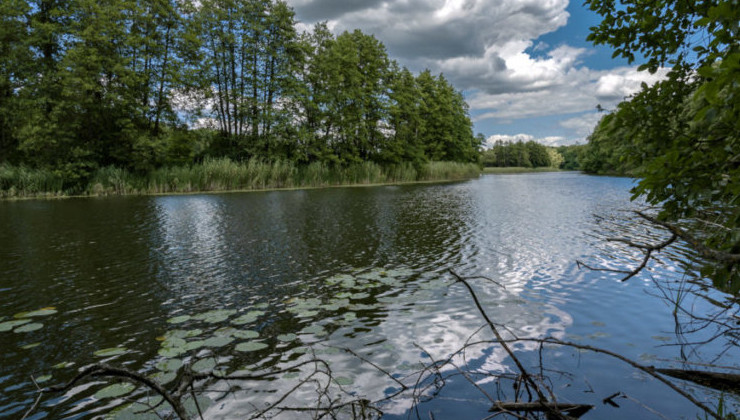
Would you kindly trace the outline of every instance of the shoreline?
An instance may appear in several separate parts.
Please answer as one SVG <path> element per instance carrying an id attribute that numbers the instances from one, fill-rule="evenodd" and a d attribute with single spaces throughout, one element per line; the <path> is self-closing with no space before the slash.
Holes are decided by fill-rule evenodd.
<path id="1" fill-rule="evenodd" d="M 412 181 L 393 181 L 377 183 L 357 183 L 335 184 L 315 186 L 274 187 L 213 190 L 176 191 L 168 192 L 145 192 L 125 193 L 81 194 L 71 195 L 44 193 L 38 195 L 13 197 L 0 196 L 0 202 L 9 202 L 39 200 L 39 201 L 48 200 L 84 199 L 115 198 L 148 197 L 186 196 L 205 195 L 251 193 L 326 189 L 347 188 L 363 188 L 387 186 L 402 186 L 432 184 L 443 184 L 459 182 L 464 182 L 486 174 L 482 171 L 477 176 L 471 177 Z"/>
<path id="2" fill-rule="evenodd" d="M 558 168 L 548 167 L 531 168 L 523 167 L 485 167 L 482 171 L 483 174 L 491 174 L 495 175 L 502 174 L 513 174 L 536 173 L 559 172 L 567 172 L 566 170 L 562 170 Z"/>

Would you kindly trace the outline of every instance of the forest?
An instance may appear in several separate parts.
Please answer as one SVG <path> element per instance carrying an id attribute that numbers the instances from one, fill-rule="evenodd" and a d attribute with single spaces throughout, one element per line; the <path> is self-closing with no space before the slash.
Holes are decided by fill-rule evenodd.
<path id="1" fill-rule="evenodd" d="M 542 168 L 545 167 L 560 168 L 565 163 L 562 154 L 556 149 L 552 147 L 548 147 L 534 141 L 523 142 L 519 141 L 516 142 L 499 140 L 494 143 L 492 147 L 482 152 L 482 162 L 485 166 L 496 167 Z"/>
<path id="2" fill-rule="evenodd" d="M 385 168 L 403 164 L 421 174 L 428 162 L 477 162 L 482 136 L 474 136 L 466 101 L 444 76 L 425 71 L 415 74 L 391 60 L 382 42 L 358 30 L 334 36 L 323 23 L 306 32 L 297 31 L 294 11 L 285 2 L 274 0 L 214 0 L 192 1 L 162 0 L 7 0 L 0 4 L 0 188 L 6 190 L 25 177 L 44 175 L 55 188 L 74 193 L 82 191 L 102 171 L 121 171 L 140 177 L 167 168 L 212 162 L 286 162 L 297 169 L 313 164 L 338 169 L 370 163 Z"/>

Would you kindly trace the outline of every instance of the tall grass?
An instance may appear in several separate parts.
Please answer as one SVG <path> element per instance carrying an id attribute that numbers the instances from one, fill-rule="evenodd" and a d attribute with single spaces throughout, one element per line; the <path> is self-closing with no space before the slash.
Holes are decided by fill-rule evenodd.
<path id="1" fill-rule="evenodd" d="M 62 195 L 64 182 L 60 176 L 52 171 L 41 169 L 31 169 L 24 166 L 12 166 L 5 164 L 0 164 L 0 197 L 12 198 L 17 197 L 42 196 Z"/>
<path id="2" fill-rule="evenodd" d="M 182 193 L 290 188 L 308 188 L 347 185 L 362 185 L 427 181 L 441 181 L 466 179 L 479 176 L 480 169 L 477 165 L 451 162 L 432 162 L 421 165 L 418 169 L 409 163 L 382 165 L 372 162 L 365 162 L 344 166 L 332 166 L 319 162 L 299 166 L 291 161 L 267 161 L 255 159 L 240 163 L 227 158 L 205 159 L 202 163 L 180 166 L 164 167 L 145 174 L 137 174 L 124 169 L 113 167 L 100 168 L 93 174 L 82 194 L 91 196 Z M 0 197 L 17 197 L 62 194 L 63 181 L 51 172 L 4 165 L 0 167 Z"/>

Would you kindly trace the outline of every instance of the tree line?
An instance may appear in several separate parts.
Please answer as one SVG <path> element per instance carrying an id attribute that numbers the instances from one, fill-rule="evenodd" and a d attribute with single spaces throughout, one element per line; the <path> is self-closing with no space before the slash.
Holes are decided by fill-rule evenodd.
<path id="1" fill-rule="evenodd" d="M 208 158 L 287 160 L 300 164 L 319 162 L 338 166 L 368 161 L 384 164 L 408 162 L 418 166 L 429 161 L 477 162 L 481 136 L 474 136 L 465 97 L 442 76 L 425 71 L 415 75 L 389 58 L 385 46 L 373 36 L 357 31 L 333 35 L 324 24 L 318 24 L 310 31 L 298 33 L 294 11 L 285 2 L 277 0 L 4 0 L 0 7 L 0 163 L 54 170 L 70 185 L 86 181 L 97 168 L 113 166 L 143 173 L 167 165 L 187 164 Z"/>
<path id="2" fill-rule="evenodd" d="M 735 0 L 698 1 L 694 0 L 673 0 L 659 3 L 639 2 L 640 6 L 623 10 L 608 0 L 587 0 L 586 4 L 603 17 L 601 24 L 592 28 L 590 38 L 594 43 L 613 46 L 615 53 L 631 61 L 643 61 L 639 69 L 653 73 L 662 67 L 670 70 L 665 79 L 651 86 L 643 85 L 641 91 L 621 103 L 598 122 L 581 157 L 583 169 L 590 172 L 628 174 L 640 179 L 633 192 L 661 210 L 654 221 L 688 243 L 707 262 L 701 268 L 702 274 L 711 278 L 717 287 L 736 296 L 740 291 L 740 138 L 740 33 L 738 26 L 740 11 Z"/>
<path id="3" fill-rule="evenodd" d="M 560 168 L 564 162 L 564 158 L 557 148 L 548 147 L 534 141 L 525 142 L 521 141 L 514 142 L 510 141 L 497 140 L 492 147 L 482 152 L 482 162 L 485 166 L 494 167 L 515 167 L 534 168 L 547 167 Z"/>

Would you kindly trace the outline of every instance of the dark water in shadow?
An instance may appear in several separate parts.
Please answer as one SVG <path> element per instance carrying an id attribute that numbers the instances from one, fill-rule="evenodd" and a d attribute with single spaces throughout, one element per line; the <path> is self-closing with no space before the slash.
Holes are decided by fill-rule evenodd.
<path id="1" fill-rule="evenodd" d="M 345 377 L 348 388 L 375 401 L 389 391 L 388 379 L 352 356 L 331 350 L 335 347 L 353 348 L 389 371 L 406 374 L 430 355 L 439 360 L 458 350 L 483 324 L 464 288 L 451 284 L 450 268 L 469 276 L 483 275 L 505 285 L 505 290 L 485 280 L 473 283 L 489 315 L 522 338 L 552 336 L 610 349 L 642 362 L 672 366 L 681 349 L 669 345 L 677 340 L 670 304 L 654 296 L 656 281 L 677 277 L 678 264 L 665 257 L 665 265 L 623 284 L 618 276 L 578 270 L 576 260 L 617 268 L 625 260 L 603 243 L 606 219 L 621 217 L 629 203 L 630 180 L 565 173 L 488 176 L 466 183 L 238 194 L 0 202 L 0 329 L 18 313 L 52 307 L 53 315 L 32 317 L 39 329 L 0 331 L 0 417 L 21 418 L 37 396 L 29 375 L 52 377 L 42 385 L 62 383 L 87 364 L 104 361 L 153 375 L 160 370 L 156 364 L 173 357 L 186 363 L 207 355 L 229 372 L 247 366 L 282 366 L 301 357 L 308 346 L 330 361 L 335 375 Z M 643 404 L 669 418 L 695 418 L 698 411 L 672 391 L 617 361 L 561 348 L 544 356 L 560 400 L 598 404 L 588 418 L 655 417 Z M 95 418 L 122 404 L 121 400 L 93 396 L 106 385 L 99 381 L 44 400 L 33 418 Z M 490 404 L 463 379 L 450 381 L 440 395 L 420 406 L 440 418 L 484 418 Z M 253 411 L 253 403 L 270 397 L 241 393 L 209 404 L 208 418 L 240 418 Z M 474 368 L 493 373 L 512 372 L 511 362 L 498 347 L 471 348 L 466 359 Z M 198 329 L 198 334 L 181 338 L 190 342 L 228 336 L 176 355 L 163 355 L 163 338 Z M 405 418 L 411 400 L 401 398 L 383 407 L 389 418 Z M 601 399 L 620 391 L 631 395 L 618 410 L 601 404 Z M 516 345 L 528 365 L 538 365 L 537 344 Z M 697 360 L 711 360 L 722 348 L 722 342 L 701 347 Z M 236 345 L 249 342 L 264 343 L 264 350 L 237 352 Z M 717 363 L 737 366 L 737 352 L 729 351 Z M 123 354 L 96 357 L 96 350 L 125 347 Z M 255 331 L 259 338 L 235 335 L 234 331 Z M 698 392 L 699 398 L 716 401 L 716 394 Z M 490 340 L 485 330 L 474 337 Z M 207 312 L 226 309 L 221 317 Z M 253 311 L 246 322 L 235 321 Z M 481 386 L 493 386 L 483 378 Z"/>

